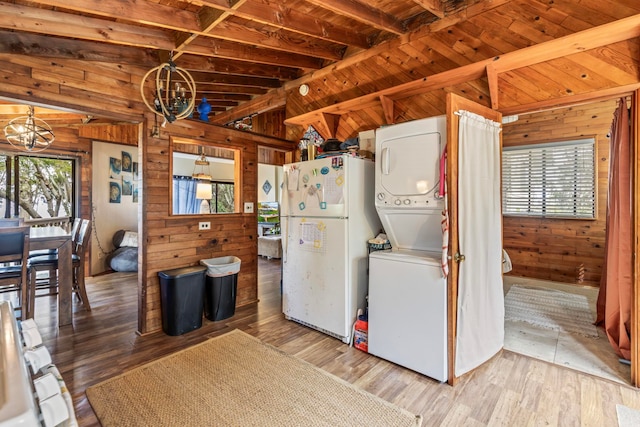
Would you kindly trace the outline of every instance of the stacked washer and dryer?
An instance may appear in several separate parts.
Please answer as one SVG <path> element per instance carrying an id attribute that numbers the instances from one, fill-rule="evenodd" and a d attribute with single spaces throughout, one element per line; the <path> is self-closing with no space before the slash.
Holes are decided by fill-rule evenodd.
<path id="1" fill-rule="evenodd" d="M 447 281 L 442 272 L 442 231 L 441 220 L 445 202 L 439 193 L 440 173 L 440 159 L 446 144 L 446 115 L 379 128 L 376 134 L 375 207 L 393 249 L 373 252 L 369 256 L 369 319 L 368 344 L 370 353 L 442 382 L 448 380 L 447 343 Z"/>

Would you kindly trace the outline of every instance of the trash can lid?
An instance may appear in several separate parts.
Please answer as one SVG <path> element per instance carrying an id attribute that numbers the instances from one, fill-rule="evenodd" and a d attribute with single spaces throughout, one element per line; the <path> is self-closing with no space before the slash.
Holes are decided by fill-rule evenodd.
<path id="1" fill-rule="evenodd" d="M 158 272 L 158 276 L 163 279 L 175 279 L 186 276 L 201 274 L 208 269 L 204 266 L 200 265 L 191 266 L 173 269 L 172 270 L 162 271 Z"/>

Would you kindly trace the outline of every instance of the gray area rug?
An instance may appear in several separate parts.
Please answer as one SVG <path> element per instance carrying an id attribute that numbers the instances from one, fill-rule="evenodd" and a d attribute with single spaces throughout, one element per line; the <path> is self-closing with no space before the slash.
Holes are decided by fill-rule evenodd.
<path id="1" fill-rule="evenodd" d="M 597 338 L 598 334 L 597 327 L 593 324 L 594 319 L 586 296 L 564 292 L 552 289 L 529 287 L 518 285 L 512 285 L 505 298 L 505 321 L 515 321 L 524 322 L 538 327 L 582 335 Z"/>

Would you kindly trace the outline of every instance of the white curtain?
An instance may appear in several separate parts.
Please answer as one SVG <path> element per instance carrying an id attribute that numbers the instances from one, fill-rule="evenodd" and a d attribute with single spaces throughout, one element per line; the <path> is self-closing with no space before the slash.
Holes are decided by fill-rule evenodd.
<path id="1" fill-rule="evenodd" d="M 500 145 L 499 140 L 500 124 L 468 111 L 460 111 L 459 133 L 458 212 L 460 252 L 466 259 L 460 263 L 459 272 L 455 376 L 459 376 L 473 369 L 488 360 L 504 346 L 504 301 L 502 279 L 501 204 Z"/>

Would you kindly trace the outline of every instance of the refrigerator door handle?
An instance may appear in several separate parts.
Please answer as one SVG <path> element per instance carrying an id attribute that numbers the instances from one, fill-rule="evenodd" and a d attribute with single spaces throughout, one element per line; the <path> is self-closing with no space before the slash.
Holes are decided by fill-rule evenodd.
<path id="1" fill-rule="evenodd" d="M 282 258 L 282 262 L 286 262 L 287 258 L 288 240 L 288 231 L 290 219 L 290 204 L 288 199 L 289 195 L 288 190 L 288 180 L 289 176 L 288 171 L 284 171 L 283 176 L 283 190 L 280 197 L 281 199 L 281 216 L 284 212 L 284 216 L 286 216 L 286 220 L 284 222 L 285 227 L 281 232 L 281 242 L 283 251 Z"/>

